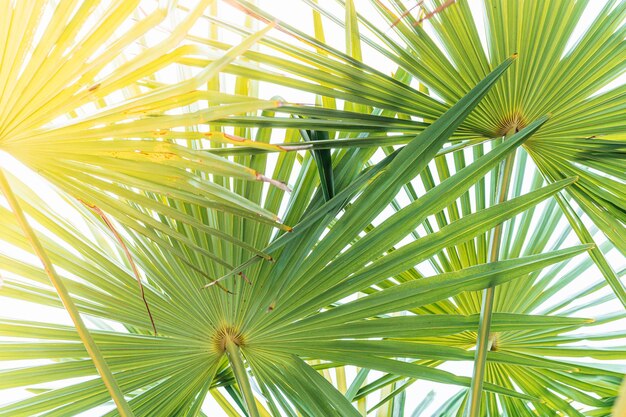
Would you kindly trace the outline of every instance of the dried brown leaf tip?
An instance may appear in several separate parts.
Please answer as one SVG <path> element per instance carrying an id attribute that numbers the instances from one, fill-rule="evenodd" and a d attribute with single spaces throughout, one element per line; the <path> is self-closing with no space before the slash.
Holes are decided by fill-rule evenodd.
<path id="1" fill-rule="evenodd" d="M 228 289 L 221 284 L 221 280 L 222 281 L 224 277 L 220 277 L 222 278 L 212 280 L 212 281 L 202 287 L 201 289 L 206 289 L 210 287 L 214 286 L 218 288 L 226 293 L 231 295 L 235 294 L 234 292 Z"/>
<path id="2" fill-rule="evenodd" d="M 416 8 L 421 6 L 423 3 L 423 1 L 418 2 L 403 13 L 401 14 L 399 18 L 394 21 L 390 27 L 391 28 L 395 27 L 396 26 L 407 16 Z"/>
<path id="3" fill-rule="evenodd" d="M 449 0 L 429 12 L 423 11 L 419 19 L 413 23 L 413 26 L 417 26 L 425 21 L 430 19 L 450 6 L 456 2 L 456 0 Z M 398 19 L 393 22 L 390 28 L 392 28 L 396 26 L 406 17 L 414 10 L 419 7 L 423 6 L 424 2 L 423 0 L 417 2 L 417 3 L 400 15 Z"/>
<path id="4" fill-rule="evenodd" d="M 247 284 L 252 285 L 252 283 L 247 276 L 247 275 L 242 272 L 239 272 L 238 275 L 242 277 L 246 283 L 249 283 Z"/>
<path id="5" fill-rule="evenodd" d="M 427 20 L 446 9 L 456 2 L 456 0 L 449 0 L 437 7 L 432 11 L 427 13 L 414 24 L 414 25 L 418 25 Z"/>
<path id="6" fill-rule="evenodd" d="M 290 187 L 285 183 L 281 181 L 273 179 L 262 174 L 256 171 L 255 176 L 256 174 L 256 179 L 263 182 L 266 182 L 282 190 L 290 193 L 292 191 Z"/>

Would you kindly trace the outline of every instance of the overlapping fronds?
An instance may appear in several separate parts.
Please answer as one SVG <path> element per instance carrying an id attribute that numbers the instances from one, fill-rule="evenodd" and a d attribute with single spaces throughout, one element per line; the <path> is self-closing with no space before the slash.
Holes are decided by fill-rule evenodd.
<path id="1" fill-rule="evenodd" d="M 533 2 L 484 0 L 485 36 L 467 2 L 457 2 L 337 1 L 345 15 L 334 15 L 328 2 L 302 1 L 312 12 L 315 33 L 307 34 L 295 22 L 279 21 L 249 1 L 231 0 L 230 4 L 284 33 L 270 36 L 222 19 L 200 2 L 197 9 L 172 5 L 168 12 L 201 18 L 210 25 L 210 36 L 180 30 L 182 46 L 153 61 L 185 68 L 183 79 L 209 83 L 211 94 L 191 82 L 168 83 L 142 74 L 129 58 L 118 65 L 136 75 L 119 84 L 96 75 L 72 93 L 95 105 L 90 111 L 63 111 L 22 135 L 0 136 L 0 146 L 65 190 L 69 208 L 86 215 L 88 232 L 46 206 L 46 202 L 15 177 L 8 178 L 26 213 L 41 230 L 40 239 L 80 312 L 92 323 L 92 334 L 135 416 L 199 416 L 209 393 L 228 416 L 461 416 L 610 415 L 625 369 L 613 363 L 626 358 L 624 348 L 599 346 L 605 341 L 615 345 L 626 336 L 613 326 L 624 321 L 623 271 L 615 268 L 624 251 L 623 184 L 623 87 L 607 88 L 624 70 L 624 3 L 609 1 L 576 43 L 571 40 L 589 2 L 550 0 L 540 9 Z M 75 415 L 84 412 L 119 415 L 73 327 L 15 319 L 0 320 L 0 360 L 29 360 L 0 372 L 0 389 L 26 387 L 36 394 L 0 407 L 0 416 Z M 61 306 L 44 270 L 29 261 L 0 254 L 4 280 L 0 295 L 52 307 Z M 257 80 L 315 94 L 316 105 L 283 104 L 271 97 L 258 98 Z M 426 392 L 410 409 L 405 391 L 419 381 L 452 384 L 460 391 L 444 401 Z M 2 240 L 27 251 L 31 249 L 11 211 L 0 208 Z M 329 23 L 345 28 L 345 53 L 324 40 Z M 398 67 L 391 76 L 364 62 L 363 48 Z M 118 244 L 116 232 L 88 211 L 111 213 L 113 225 L 123 226 L 126 248 Z M 134 262 L 158 331 L 157 337 L 138 293 Z M 447 365 L 474 360 L 474 377 L 460 375 Z M 217 38 L 217 28 L 248 40 L 234 46 Z M 233 96 L 215 75 L 220 70 L 235 76 Z M 266 186 L 253 178 L 275 178 L 275 184 L 293 183 L 293 192 Z M 85 97 L 100 94 L 113 84 L 125 99 L 101 95 L 102 104 Z M 383 27 L 361 11 L 366 5 L 383 19 Z M 273 221 L 279 215 L 293 230 L 277 230 Z M 158 167 L 163 176 L 146 175 L 146 166 Z M 8 122 L 16 133 L 21 123 Z"/>
<path id="2" fill-rule="evenodd" d="M 269 223 L 276 222 L 276 217 L 235 194 L 207 180 L 209 174 L 259 181 L 269 180 L 251 169 L 214 155 L 196 151 L 185 146 L 187 138 L 239 143 L 232 135 L 209 131 L 206 124 L 213 119 L 279 106 L 277 101 L 231 95 L 207 89 L 207 82 L 217 76 L 220 70 L 256 42 L 267 30 L 247 37 L 238 45 L 220 54 L 185 42 L 185 38 L 212 1 L 202 0 L 185 12 L 176 9 L 176 2 L 165 1 L 148 4 L 137 1 L 91 2 L 73 1 L 3 1 L 1 38 L 3 45 L 0 57 L 0 148 L 43 176 L 73 197 L 114 217 L 122 224 L 162 243 L 165 236 L 176 240 L 185 238 L 174 230 L 165 228 L 154 219 L 154 213 L 197 227 L 206 233 L 228 239 L 223 233 L 203 225 L 163 202 L 166 196 L 179 202 L 230 211 Z M 211 56 L 210 64 L 194 72 L 177 63 L 180 58 Z M 209 252 L 196 248 L 211 259 L 219 260 Z M 128 203 L 136 204 L 148 212 L 131 207 Z M 250 245 L 239 241 L 242 246 L 251 249 Z"/>
<path id="3" fill-rule="evenodd" d="M 350 183 L 337 171 L 336 195 L 327 202 L 312 180 L 318 173 L 311 157 L 304 159 L 284 218 L 296 225 L 291 233 L 272 235 L 272 227 L 204 208 L 180 207 L 186 213 L 234 236 L 245 237 L 275 258 L 275 262 L 253 262 L 259 258 L 229 242 L 214 247 L 226 263 L 248 265 L 244 272 L 251 284 L 237 274 L 221 281 L 227 292 L 213 286 L 201 291 L 207 281 L 176 256 L 138 233 L 131 232 L 133 258 L 142 271 L 146 295 L 159 330 L 159 337 L 150 336 L 151 325 L 134 290 L 135 278 L 122 250 L 115 246 L 104 253 L 60 215 L 47 222 L 45 203 L 13 179 L 14 188 L 24 196 L 24 210 L 57 237 L 41 237 L 54 263 L 63 271 L 67 286 L 81 312 L 104 326 L 102 319 L 122 324 L 124 330 L 92 331 L 135 415 L 197 415 L 207 393 L 221 385 L 229 386 L 233 396 L 250 415 L 293 415 L 297 409 L 303 416 L 360 415 L 351 403 L 371 389 L 357 382 L 347 398 L 305 361 L 321 360 L 333 367 L 348 365 L 388 372 L 391 378 L 421 379 L 469 387 L 470 379 L 436 368 L 437 363 L 472 359 L 465 346 L 441 343 L 447 334 L 452 340 L 477 328 L 478 318 L 472 309 L 453 308 L 449 297 L 476 299 L 475 290 L 519 279 L 528 286 L 537 272 L 586 252 L 591 246 L 556 247 L 551 250 L 520 254 L 489 265 L 479 260 L 465 267 L 444 269 L 426 279 L 412 266 L 441 256 L 455 246 L 483 238 L 495 226 L 552 197 L 576 180 L 568 179 L 516 195 L 502 204 L 490 203 L 396 249 L 391 249 L 419 226 L 461 197 L 547 122 L 543 117 L 440 182 L 376 227 L 371 223 L 393 202 L 399 191 L 417 175 L 429 177 L 429 162 L 513 60 L 507 60 L 441 118 L 410 143 L 363 172 L 351 167 L 358 175 Z M 60 371 L 66 377 L 92 377 L 95 371 L 72 328 L 40 322 L 3 321 L 3 333 L 26 340 L 3 342 L 4 359 L 48 359 L 54 362 L 3 371 L 4 389 L 59 380 Z M 45 413 L 64 415 L 80 413 L 107 402 L 109 396 L 99 379 L 91 379 L 50 390 L 1 408 L 0 413 L 22 415 Z M 5 256 L 1 268 L 9 273 L 1 294 L 50 306 L 59 305 L 41 269 Z M 554 315 L 526 315 L 496 312 L 493 318 L 494 328 L 503 333 L 561 332 L 590 324 L 590 320 Z M 544 397 L 501 381 L 484 383 L 485 390 L 516 399 L 514 404 L 542 404 Z M 525 362 L 517 355 L 497 352 L 487 358 L 495 366 L 519 366 L 523 371 L 548 366 L 542 355 L 529 353 Z M 265 195 L 257 183 L 242 193 L 276 214 L 285 191 L 273 188 Z M 16 246 L 29 249 L 11 215 L 2 214 L 5 239 Z M 284 181 L 294 168 L 296 154 L 282 154 L 273 170 L 274 177 Z M 198 246 L 210 247 L 212 242 L 192 228 L 182 227 L 180 231 Z M 265 155 L 252 157 L 248 164 L 261 172 L 269 168 Z M 428 328 L 421 337 L 440 336 L 440 340 L 416 340 L 415 328 Z M 346 303 L 343 299 L 360 291 L 371 294 Z M 226 275 L 230 269 L 213 263 L 214 274 Z M 571 366 L 557 365 L 556 369 L 569 375 Z M 104 231 L 95 225 L 90 226 L 96 236 Z M 410 310 L 420 315 L 395 316 Z M 249 383 L 248 367 L 256 383 Z M 441 310 L 442 315 L 425 314 Z"/>
<path id="4" fill-rule="evenodd" d="M 550 120 L 538 135 L 524 145 L 544 176 L 552 181 L 578 175 L 579 181 L 568 191 L 574 199 L 573 203 L 581 208 L 613 243 L 622 254 L 626 253 L 623 237 L 626 233 L 623 206 L 624 184 L 624 139 L 623 109 L 626 97 L 623 85 L 614 84 L 626 68 L 624 35 L 626 6 L 622 1 L 606 1 L 594 17 L 589 17 L 590 1 L 550 1 L 539 7 L 531 1 L 484 1 L 471 7 L 465 0 L 451 5 L 447 1 L 417 2 L 372 0 L 359 5 L 365 9 L 368 2 L 387 22 L 382 26 L 347 2 L 339 1 L 346 11 L 346 16 L 338 16 L 321 3 L 306 0 L 321 25 L 322 18 L 346 28 L 346 44 L 370 48 L 376 56 L 398 65 L 397 77 L 393 78 L 361 62 L 361 53 L 350 48 L 344 53 L 320 38 L 300 30 L 296 22 L 277 20 L 277 27 L 298 42 L 286 44 L 274 38 L 265 38 L 262 44 L 293 59 L 275 57 L 268 53 L 249 51 L 244 56 L 263 63 L 268 69 L 243 68 L 240 64 L 227 67 L 229 72 L 310 92 L 331 99 L 346 100 L 349 113 L 333 111 L 327 107 L 304 110 L 288 107 L 284 110 L 326 119 L 314 121 L 290 118 L 281 119 L 277 126 L 313 126 L 346 131 L 394 131 L 409 135 L 389 138 L 389 145 L 410 140 L 410 133 L 421 131 L 426 124 L 412 119 L 416 117 L 426 122 L 437 117 L 487 74 L 494 64 L 514 54 L 519 54 L 518 63 L 458 129 L 454 139 L 475 143 L 517 131 L 539 117 L 550 114 Z M 626 290 L 600 252 L 594 249 L 593 257 L 622 303 L 626 304 Z M 246 0 L 230 0 L 232 4 L 264 22 L 276 21 L 275 17 Z M 581 240 L 591 242 L 591 236 L 573 211 L 570 220 Z M 261 118 L 247 119 L 236 117 L 223 122 L 265 125 L 271 121 Z M 360 145 L 384 143 L 384 136 L 360 140 Z M 229 46 L 212 40 L 203 41 L 220 50 Z M 223 22 L 223 26 L 237 33 L 247 32 Z M 476 14 L 485 14 L 482 26 L 476 20 Z M 419 16 L 428 16 L 429 31 Z M 333 145 L 321 142 L 317 147 Z M 380 117 L 391 116 L 395 121 Z"/>

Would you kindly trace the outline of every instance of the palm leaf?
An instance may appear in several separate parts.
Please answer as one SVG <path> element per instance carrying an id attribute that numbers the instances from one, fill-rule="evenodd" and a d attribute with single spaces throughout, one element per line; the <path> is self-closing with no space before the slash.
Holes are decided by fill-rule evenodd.
<path id="1" fill-rule="evenodd" d="M 508 5 L 496 0 L 485 2 L 487 45 L 484 49 L 469 5 L 464 2 L 443 8 L 445 1 L 433 1 L 433 9 L 438 11 L 430 18 L 437 40 L 417 23 L 401 0 L 371 1 L 402 41 L 396 40 L 365 17 L 357 14 L 357 19 L 368 31 L 368 35 L 361 34 L 361 40 L 427 86 L 441 101 L 416 91 L 303 32 L 289 22 L 279 21 L 279 28 L 306 44 L 312 44 L 325 53 L 314 57 L 297 46 L 285 45 L 267 37 L 262 42 L 277 51 L 298 57 L 301 63 L 250 53 L 245 56 L 267 63 L 272 68 L 300 76 L 299 80 L 271 77 L 271 70 L 251 72 L 260 80 L 289 86 L 327 96 L 426 119 L 436 117 L 464 94 L 488 72 L 491 65 L 515 53 L 520 54 L 519 63 L 486 98 L 458 130 L 459 138 L 494 138 L 519 129 L 547 113 L 553 115 L 546 127 L 525 146 L 544 176 L 552 181 L 576 175 L 581 179 L 569 192 L 575 201 L 624 255 L 622 240 L 624 219 L 621 204 L 623 170 L 619 163 L 623 132 L 619 127 L 624 96 L 622 87 L 603 90 L 625 70 L 624 61 L 618 58 L 624 49 L 623 30 L 624 4 L 608 0 L 578 41 L 571 46 L 576 25 L 582 17 L 588 2 L 552 1 L 537 12 L 530 3 L 519 1 Z M 626 304 L 626 291 L 600 253 L 594 250 L 598 265 L 618 297 Z M 343 130 L 352 123 L 362 131 L 368 128 L 367 115 L 356 116 L 335 111 L 335 118 L 342 118 Z M 231 0 L 240 8 L 264 21 L 276 21 L 272 15 L 244 0 Z M 317 13 L 342 26 L 355 25 L 334 15 L 322 6 L 306 1 Z M 320 71 L 307 70 L 305 64 L 330 75 L 320 86 L 313 83 L 322 81 Z M 394 124 L 379 125 L 379 129 L 394 130 Z M 579 238 L 588 242 L 587 232 L 579 231 Z M 606 173 L 601 181 L 594 169 Z M 360 94 L 356 94 L 354 80 L 358 80 Z M 571 89 L 572 80 L 584 80 Z M 236 65 L 226 69 L 238 74 Z M 302 121 L 292 120 L 291 125 L 302 125 Z M 255 124 L 261 121 L 252 119 L 246 123 Z M 525 33 L 534 33 L 530 39 Z"/>
<path id="2" fill-rule="evenodd" d="M 98 208 L 118 219 L 126 226 L 145 233 L 153 213 L 159 213 L 201 228 L 200 223 L 162 203 L 163 196 L 168 195 L 183 202 L 228 210 L 270 223 L 276 222 L 276 217 L 228 190 L 205 181 L 208 174 L 225 175 L 255 181 L 268 179 L 251 169 L 209 154 L 197 152 L 175 142 L 188 136 L 233 142 L 229 137 L 200 130 L 200 125 L 221 117 L 280 105 L 274 101 L 207 91 L 201 86 L 265 34 L 267 29 L 252 36 L 215 59 L 198 73 L 174 83 L 163 83 L 156 75 L 158 71 L 177 68 L 177 58 L 203 53 L 201 49 L 180 45 L 210 1 L 201 1 L 175 22 L 168 37 L 158 42 L 151 41 L 168 15 L 168 5 L 162 2 L 152 10 L 144 10 L 137 1 L 127 2 L 117 1 L 110 5 L 70 1 L 62 3 L 42 1 L 30 6 L 23 1 L 18 5 L 7 4 L 6 17 L 14 27 L 22 27 L 23 31 L 8 30 L 2 38 L 5 45 L 0 78 L 2 111 L 1 115 L 0 148 L 88 206 Z M 163 226 L 159 231 L 169 237 L 181 236 Z M 140 191 L 152 192 L 152 199 L 147 199 Z M 26 12 L 31 6 L 41 12 L 32 14 Z M 115 30 L 128 24 L 126 31 Z"/>
<path id="3" fill-rule="evenodd" d="M 471 360 L 480 329 L 481 289 L 496 285 L 488 335 L 481 400 L 484 413 L 515 415 L 609 415 L 625 370 L 603 361 L 624 359 L 624 349 L 599 347 L 591 342 L 616 341 L 623 333 L 601 330 L 624 317 L 614 304 L 623 271 L 616 273 L 607 254 L 619 247 L 621 166 L 612 153 L 620 150 L 620 89 L 596 93 L 624 70 L 621 61 L 612 58 L 623 46 L 623 6 L 609 5 L 570 51 L 565 48 L 586 2 L 548 1 L 545 17 L 525 2 L 489 2 L 487 45 L 483 50 L 471 11 L 463 1 L 445 8 L 443 0 L 413 12 L 429 16 L 436 42 L 401 1 L 371 2 L 392 29 L 387 32 L 359 13 L 351 0 L 336 17 L 326 5 L 307 0 L 315 22 L 313 36 L 281 20 L 276 28 L 298 41 L 269 36 L 255 37 L 251 18 L 276 22 L 276 18 L 246 1 L 232 1 L 248 12 L 247 25 L 238 25 L 199 11 L 198 16 L 211 24 L 210 38 L 180 32 L 186 44 L 157 59 L 159 65 L 180 65 L 201 70 L 211 67 L 235 75 L 235 95 L 206 91 L 191 82 L 171 85 L 149 76 L 110 81 L 132 99 L 94 111 L 95 119 L 69 116 L 68 135 L 94 133 L 78 152 L 58 134 L 48 155 L 63 154 L 69 169 L 39 170 L 67 193 L 66 214 L 52 212 L 43 199 L 15 178 L 9 178 L 29 219 L 41 227 L 40 240 L 65 284 L 135 415 L 205 415 L 201 408 L 209 392 L 229 415 L 346 416 L 370 410 L 382 417 L 410 412 L 404 392 L 419 379 L 457 385 L 459 393 L 428 408 L 438 415 L 462 415 L 473 379 L 444 370 L 444 364 Z M 2 371 L 2 388 L 45 387 L 0 408 L 0 415 L 73 415 L 105 408 L 109 415 L 118 415 L 76 332 L 69 326 L 7 318 L 0 321 L 0 333 L 15 338 L 1 343 L 2 360 L 41 359 Z M 44 271 L 28 260 L 1 255 L 0 268 L 6 274 L 0 295 L 51 307 L 61 307 Z M 153 337 L 129 260 L 113 234 L 76 201 L 76 196 L 113 215 L 137 267 L 160 334 Z M 257 98 L 256 81 L 279 84 L 316 94 L 317 105 L 282 105 Z M 0 217 L 4 241 L 26 252 L 31 248 L 7 210 Z M 379 56 L 400 66 L 392 76 L 363 63 L 362 48 L 373 48 Z M 325 42 L 324 25 L 330 21 L 346 27 L 346 53 Z M 218 41 L 216 31 L 224 31 L 263 45 L 259 50 Z M 498 201 L 496 191 L 503 183 L 496 167 L 511 160 L 507 197 Z M 288 197 L 283 187 L 265 187 L 253 178 L 272 178 L 294 186 Z M 499 230 L 499 259 L 489 264 L 489 240 Z M 328 133 L 328 140 L 302 143 L 299 131 Z M 67 219 L 70 212 L 84 214 L 88 232 Z M 201 82 L 225 90 L 213 72 L 205 71 Z M 323 176 L 313 155 L 298 150 L 325 151 Z M 273 220 L 280 214 L 293 231 L 277 231 Z M 158 180 L 142 169 L 150 165 L 166 174 Z M 156 140 L 149 125 L 168 130 Z M 158 94 L 178 88 L 175 101 Z M 211 143 L 207 143 L 202 123 L 209 122 Z M 110 136 L 94 120 L 113 125 Z M 83 166 L 97 163 L 101 170 L 83 172 Z M 31 149 L 38 164 L 53 166 Z M 133 114 L 126 124 L 118 109 Z M 107 141 L 119 146 L 111 157 Z M 581 139 L 594 134 L 607 135 L 602 139 Z M 424 412 L 429 396 L 414 412 Z M 184 16 L 194 11 L 178 5 Z M 593 313 L 598 305 L 608 314 Z M 580 62 L 592 62 L 589 72 Z M 209 99 L 208 109 L 197 103 Z"/>

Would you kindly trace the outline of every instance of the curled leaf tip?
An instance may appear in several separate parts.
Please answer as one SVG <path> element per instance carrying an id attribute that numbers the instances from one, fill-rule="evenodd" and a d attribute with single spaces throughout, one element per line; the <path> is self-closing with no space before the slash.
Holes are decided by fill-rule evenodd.
<path id="1" fill-rule="evenodd" d="M 511 57 L 513 59 L 517 59 L 519 54 L 516 52 L 512 54 Z"/>
<path id="2" fill-rule="evenodd" d="M 95 204 L 91 203 L 85 201 L 80 198 L 77 198 L 78 201 L 87 207 L 91 209 L 93 209 L 97 208 Z"/>
<path id="3" fill-rule="evenodd" d="M 230 134 L 224 133 L 223 135 L 224 137 L 233 141 L 242 142 L 246 142 L 246 139 L 242 137 Z"/>
<path id="4" fill-rule="evenodd" d="M 249 283 L 247 284 L 252 285 L 252 283 L 247 276 L 247 275 L 242 272 L 239 272 L 238 275 L 242 277 L 246 283 Z"/>
<path id="5" fill-rule="evenodd" d="M 562 187 L 565 187 L 575 183 L 579 180 L 579 176 L 570 176 L 572 177 L 567 177 L 559 181 L 565 185 Z"/>
<path id="6" fill-rule="evenodd" d="M 290 187 L 285 183 L 281 181 L 273 179 L 262 174 L 257 172 L 256 175 L 256 179 L 265 182 L 267 182 L 277 187 L 282 190 L 289 192 L 291 192 L 292 191 Z"/>

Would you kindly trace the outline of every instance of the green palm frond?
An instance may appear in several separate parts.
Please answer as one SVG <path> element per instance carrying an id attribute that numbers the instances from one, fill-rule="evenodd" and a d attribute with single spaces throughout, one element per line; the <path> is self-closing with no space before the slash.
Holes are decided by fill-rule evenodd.
<path id="1" fill-rule="evenodd" d="M 269 223 L 276 222 L 276 217 L 237 195 L 204 179 L 210 174 L 234 177 L 252 181 L 269 180 L 251 169 L 210 154 L 197 152 L 176 142 L 190 138 L 239 143 L 231 136 L 208 131 L 206 123 L 221 117 L 275 107 L 281 103 L 207 90 L 205 84 L 262 36 L 267 29 L 245 39 L 238 45 L 215 57 L 211 64 L 192 74 L 178 63 L 178 59 L 208 54 L 206 50 L 183 42 L 192 27 L 202 15 L 210 1 L 200 1 L 188 12 L 166 22 L 175 2 L 157 2 L 148 10 L 137 1 L 118 1 L 106 5 L 95 2 L 65 1 L 61 3 L 46 1 L 15 2 L 4 2 L 3 50 L 0 73 L 0 148 L 43 176 L 73 197 L 114 217 L 125 226 L 146 234 L 148 225 L 171 238 L 184 238 L 171 230 L 158 226 L 154 219 L 129 205 L 133 203 L 224 238 L 224 234 L 206 227 L 162 202 L 165 195 L 179 201 L 233 212 Z M 154 232 L 151 236 L 157 241 L 165 242 Z M 141 191 L 152 192 L 153 198 L 147 198 Z"/>
<path id="2" fill-rule="evenodd" d="M 203 405 L 210 396 L 228 416 L 457 416 L 609 416 L 619 393 L 626 351 L 616 343 L 623 339 L 624 271 L 614 265 L 624 253 L 623 87 L 610 87 L 624 71 L 624 3 L 610 0 L 576 42 L 573 37 L 590 1 L 549 0 L 539 9 L 533 1 L 484 0 L 484 33 L 467 2 L 431 1 L 419 5 L 398 0 L 301 1 L 313 20 L 312 35 L 300 29 L 299 22 L 281 21 L 250 1 L 227 1 L 247 13 L 245 25 L 218 17 L 216 2 L 162 5 L 149 14 L 132 2 L 98 11 L 94 32 L 111 48 L 83 50 L 65 36 L 82 34 L 74 24 L 57 36 L 83 53 L 119 63 L 110 74 L 87 59 L 80 78 L 61 75 L 37 96 L 38 81 L 10 84 L 13 93 L 0 98 L 19 106 L 4 107 L 0 147 L 50 180 L 66 201 L 60 214 L 22 180 L 8 174 L 9 183 L 92 336 L 133 413 L 138 416 L 204 416 Z M 0 317 L 0 346 L 0 361 L 9 362 L 0 372 L 0 389 L 28 388 L 30 394 L 0 407 L 0 415 L 124 415 L 123 408 L 116 409 L 74 327 L 38 320 Z M 62 307 L 45 271 L 29 259 L 0 253 L 1 296 L 55 308 Z M 12 212 L 0 206 L 1 240 L 25 252 L 33 250 Z M 260 86 L 279 85 L 315 95 L 315 104 L 287 104 L 285 99 L 258 96 Z M 413 402 L 409 389 L 419 381 L 457 386 L 458 391 L 446 400 L 428 392 Z M 141 52 L 128 52 L 112 33 L 106 16 L 133 24 L 125 39 Z M 345 52 L 337 50 L 325 30 L 336 24 L 345 35 Z M 159 333 L 155 335 L 137 288 L 139 277 Z M 476 370 L 472 378 L 450 370 L 456 364 L 473 360 Z M 169 35 L 159 44 L 149 45 L 146 32 L 166 27 Z M 183 77 L 173 84 L 161 77 L 160 68 L 180 68 Z M 254 32 L 254 19 L 276 26 L 273 32 Z M 189 30 L 197 20 L 209 25 L 209 37 Z M 398 67 L 391 76 L 378 69 L 377 59 Z M 60 70 L 73 53 L 46 64 Z M 31 19 L 18 6 L 7 19 Z M 182 15 L 171 28 L 163 23 L 170 14 Z M 102 223 L 98 210 L 111 215 L 112 228 Z M 221 72 L 235 76 L 232 86 L 216 75 Z M 223 41 L 234 34 L 243 41 L 236 45 Z M 42 43 L 27 36 L 24 45 Z M 275 223 L 279 215 L 291 228 Z"/>
<path id="3" fill-rule="evenodd" d="M 428 172 L 427 162 L 436 155 L 445 141 L 513 60 L 507 60 L 439 120 L 408 144 L 357 176 L 357 180 L 338 188 L 336 196 L 328 201 L 309 197 L 316 187 L 306 187 L 317 170 L 311 157 L 298 175 L 285 218 L 296 225 L 291 233 L 271 236 L 271 226 L 196 207 L 183 208 L 188 214 L 237 236 L 248 236 L 276 260 L 248 263 L 245 273 L 252 285 L 219 264 L 212 263 L 213 273 L 227 277 L 221 283 L 228 292 L 213 287 L 199 290 L 207 281 L 171 252 L 131 230 L 133 257 L 145 275 L 144 284 L 160 335 L 150 336 L 150 323 L 133 288 L 137 284 L 122 251 L 115 246 L 103 254 L 61 215 L 47 221 L 45 203 L 36 195 L 27 193 L 15 178 L 12 186 L 24 196 L 25 211 L 57 237 L 41 237 L 54 263 L 64 272 L 64 278 L 79 310 L 97 323 L 118 322 L 125 328 L 91 331 L 136 415 L 187 415 L 198 410 L 208 392 L 222 385 L 229 386 L 233 396 L 250 415 L 266 415 L 268 409 L 293 415 L 295 407 L 302 415 L 360 415 L 348 399 L 305 361 L 326 361 L 333 367 L 351 365 L 410 378 L 467 386 L 471 380 L 434 367 L 436 363 L 471 359 L 472 353 L 462 347 L 415 339 L 413 334 L 421 319 L 441 339 L 471 332 L 478 325 L 477 316 L 461 310 L 429 321 L 427 316 L 394 317 L 395 312 L 450 306 L 450 297 L 477 297 L 470 292 L 516 279 L 528 282 L 535 272 L 589 250 L 590 246 L 558 247 L 544 253 L 531 253 L 494 263 L 470 265 L 429 278 L 403 278 L 415 264 L 430 259 L 454 246 L 483 235 L 504 221 L 535 206 L 573 183 L 572 179 L 560 181 L 466 215 L 396 250 L 389 250 L 429 217 L 450 205 L 514 151 L 547 121 L 544 117 L 458 171 L 376 227 L 370 225 L 413 177 Z M 3 371 L 3 389 L 59 380 L 59 374 L 87 378 L 95 373 L 72 327 L 4 319 L 2 334 L 40 340 L 3 342 L 4 359 L 47 359 L 53 362 Z M 89 410 L 108 401 L 105 388 L 97 378 L 56 388 L 0 408 L 0 413 L 18 415 L 45 413 L 72 415 Z M 59 306 L 42 270 L 4 255 L 1 268 L 9 272 L 1 294 L 50 306 Z M 519 325 L 520 317 L 495 313 L 494 328 L 504 333 L 545 332 L 579 328 L 590 321 L 556 316 L 529 316 Z M 547 366 L 540 353 L 526 359 L 500 351 L 488 358 L 490 364 L 514 364 L 524 369 Z M 489 380 L 483 385 L 487 391 L 535 404 L 542 396 Z M 213 248 L 230 264 L 240 264 L 251 256 L 235 244 L 223 243 Z M 29 248 L 11 216 L 2 214 L 5 239 L 21 249 Z M 295 154 L 281 154 L 273 176 L 281 180 L 290 174 Z M 264 199 L 267 210 L 278 212 L 282 190 L 271 189 Z M 212 240 L 185 226 L 179 229 L 197 244 L 212 248 Z M 262 154 L 249 162 L 263 172 L 267 162 Z M 340 300 L 361 290 L 371 295 L 348 302 Z M 245 188 L 246 195 L 261 203 L 264 194 Z M 300 198 L 311 202 L 305 211 L 298 210 Z M 398 277 L 397 285 L 384 285 L 389 276 Z M 570 366 L 558 365 L 557 371 L 572 372 Z M 106 232 L 93 223 L 92 234 Z M 85 209 L 70 200 L 75 210 Z M 352 400 L 359 400 L 359 386 Z"/>
<path id="4" fill-rule="evenodd" d="M 428 21 L 433 31 L 427 31 L 409 11 L 414 4 L 397 0 L 370 0 L 387 23 L 388 31 L 351 9 L 352 23 L 313 1 L 304 1 L 317 14 L 353 32 L 355 19 L 359 22 L 361 43 L 398 66 L 399 70 L 424 87 L 423 93 L 362 63 L 359 58 L 342 52 L 302 31 L 292 22 L 278 20 L 277 27 L 301 42 L 292 46 L 267 37 L 261 42 L 279 53 L 294 56 L 296 60 L 250 51 L 244 56 L 263 63 L 268 69 L 243 68 L 239 65 L 229 66 L 225 71 L 279 84 L 352 103 L 346 110 L 367 112 L 360 115 L 323 109 L 285 109 L 302 114 L 325 112 L 327 121 L 316 123 L 315 128 L 367 131 L 398 131 L 409 134 L 405 139 L 389 138 L 390 146 L 410 139 L 410 133 L 422 131 L 425 124 L 409 119 L 386 122 L 378 116 L 399 114 L 431 120 L 439 116 L 488 73 L 493 64 L 518 53 L 518 63 L 458 129 L 454 140 L 479 142 L 517 131 L 544 114 L 551 114 L 551 120 L 525 147 L 545 177 L 552 181 L 578 175 L 579 181 L 567 192 L 622 254 L 626 254 L 622 237 L 625 233 L 623 206 L 623 167 L 624 136 L 623 125 L 624 87 L 611 85 L 624 71 L 624 18 L 626 7 L 621 1 L 607 1 L 581 36 L 575 32 L 589 5 L 588 1 L 550 1 L 538 9 L 533 2 L 492 0 L 480 5 L 485 14 L 484 47 L 480 30 L 468 3 L 462 0 L 447 8 L 444 0 L 433 1 L 430 10 L 438 10 Z M 600 252 L 593 250 L 594 258 L 622 303 L 626 304 L 626 290 Z M 264 21 L 277 21 L 274 17 L 246 0 L 231 0 L 240 8 Z M 261 119 L 229 118 L 220 123 L 243 123 L 249 125 L 262 125 L 271 122 Z M 285 118 L 277 126 L 314 126 L 307 120 Z M 589 232 L 574 226 L 580 240 L 591 242 Z M 361 141 L 376 146 L 384 140 L 380 137 Z M 223 50 L 227 45 L 205 40 L 212 47 Z M 239 33 L 246 32 L 222 22 L 224 27 Z M 574 225 L 581 222 L 575 213 L 569 221 Z M 314 45 L 319 53 L 311 52 L 305 45 Z M 378 110 L 371 114 L 368 105 Z"/>

